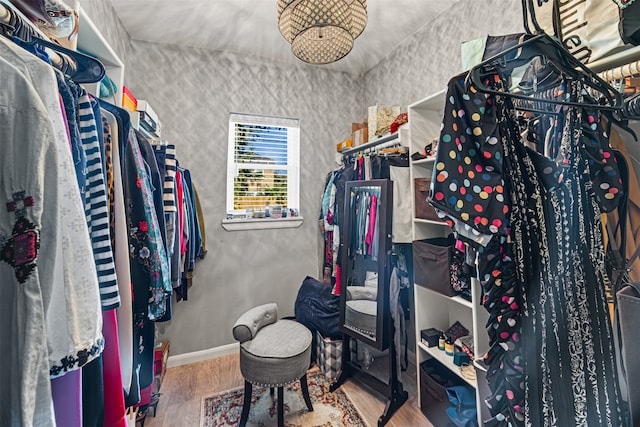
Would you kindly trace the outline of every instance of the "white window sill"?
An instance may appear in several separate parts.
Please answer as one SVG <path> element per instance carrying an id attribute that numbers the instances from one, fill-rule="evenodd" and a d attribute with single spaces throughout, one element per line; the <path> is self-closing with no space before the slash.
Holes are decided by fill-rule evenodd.
<path id="1" fill-rule="evenodd" d="M 259 219 L 244 219 L 222 220 L 222 227 L 227 231 L 240 231 L 245 230 L 268 229 L 297 228 L 301 226 L 303 222 L 303 217 L 295 217 L 291 218 L 287 218 L 273 219 L 269 218 Z"/>

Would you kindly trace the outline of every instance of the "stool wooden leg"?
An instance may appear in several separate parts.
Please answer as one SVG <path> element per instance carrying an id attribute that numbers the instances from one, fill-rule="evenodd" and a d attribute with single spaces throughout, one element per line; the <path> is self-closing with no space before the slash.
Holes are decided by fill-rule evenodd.
<path id="1" fill-rule="evenodd" d="M 278 400 L 277 404 L 278 420 L 278 427 L 284 427 L 284 405 L 283 403 L 284 399 L 283 386 L 279 386 L 277 390 L 278 390 L 278 394 L 277 398 Z"/>
<path id="2" fill-rule="evenodd" d="M 240 427 L 244 427 L 246 425 L 248 418 L 251 401 L 252 389 L 252 384 L 245 380 L 244 396 L 242 412 L 241 417 L 239 424 Z"/>
<path id="3" fill-rule="evenodd" d="M 307 377 L 306 373 L 301 377 L 300 381 L 302 393 L 309 412 L 313 411 L 313 407 L 310 398 L 309 394 L 307 381 Z"/>

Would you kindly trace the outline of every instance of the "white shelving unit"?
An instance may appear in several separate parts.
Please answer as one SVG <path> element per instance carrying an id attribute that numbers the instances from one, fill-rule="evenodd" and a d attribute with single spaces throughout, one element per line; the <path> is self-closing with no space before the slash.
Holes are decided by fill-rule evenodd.
<path id="1" fill-rule="evenodd" d="M 481 296 L 480 284 L 473 279 L 472 303 L 458 296 L 449 297 L 414 283 L 416 350 L 417 392 L 420 393 L 420 364 L 429 358 L 434 358 L 476 390 L 476 405 L 478 409 L 478 423 L 482 425 L 480 413 L 481 403 L 476 380 L 471 380 L 462 375 L 460 368 L 453 363 L 453 357 L 435 347 L 429 348 L 421 342 L 420 331 L 429 328 L 445 330 L 458 320 L 474 336 L 474 350 L 476 357 L 481 357 L 488 349 L 488 339 L 484 326 L 489 315 L 479 303 Z M 410 152 L 422 151 L 426 145 L 439 136 L 446 93 L 444 90 L 408 106 Z M 451 233 L 447 223 L 415 218 L 415 200 L 412 205 L 413 213 L 413 240 L 418 240 L 436 237 L 443 237 Z M 436 158 L 431 157 L 410 162 L 412 186 L 415 178 L 426 178 L 432 176 Z M 417 401 L 421 401 L 419 395 Z"/>
<path id="2" fill-rule="evenodd" d="M 117 88 L 117 91 L 114 96 L 105 100 L 117 106 L 122 106 L 122 90 L 124 83 L 124 64 L 113 49 L 109 44 L 82 7 L 79 8 L 78 50 L 93 56 L 101 61 L 105 68 L 106 75 L 113 80 Z M 98 83 L 83 85 L 87 91 L 96 97 L 99 97 L 98 88 Z"/>
<path id="3" fill-rule="evenodd" d="M 115 95 L 115 99 L 109 99 L 114 105 L 121 106 L 122 102 L 122 89 L 124 82 L 124 64 L 109 44 L 83 9 L 79 7 L 79 28 L 77 38 L 77 49 L 100 60 L 105 67 L 105 72 L 115 83 L 118 91 Z M 12 4 L 7 0 L 3 0 L 0 4 L 1 7 L 10 9 L 20 17 L 34 29 L 41 39 L 50 40 L 46 35 Z M 83 84 L 86 90 L 93 95 L 98 97 L 98 83 L 94 84 Z"/>

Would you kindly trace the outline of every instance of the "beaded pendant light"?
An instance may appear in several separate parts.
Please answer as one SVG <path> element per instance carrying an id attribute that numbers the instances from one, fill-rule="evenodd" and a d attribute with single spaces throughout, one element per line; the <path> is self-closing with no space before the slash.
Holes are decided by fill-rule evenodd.
<path id="1" fill-rule="evenodd" d="M 367 11 L 366 0 L 278 0 L 278 17 L 279 29 L 282 35 L 292 47 L 292 51 L 296 57 L 305 62 L 313 64 L 325 64 L 337 61 L 347 55 L 352 49 L 354 40 L 360 35 L 366 26 L 367 18 Z"/>

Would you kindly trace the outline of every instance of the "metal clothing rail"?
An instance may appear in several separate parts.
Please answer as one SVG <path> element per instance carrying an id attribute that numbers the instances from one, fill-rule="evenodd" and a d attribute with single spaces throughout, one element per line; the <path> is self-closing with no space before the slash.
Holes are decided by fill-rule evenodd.
<path id="1" fill-rule="evenodd" d="M 623 65 L 614 68 L 598 73 L 599 76 L 604 80 L 609 81 L 613 81 L 622 79 L 627 77 L 631 77 L 640 75 L 640 60 L 636 60 L 636 61 Z"/>
<path id="2" fill-rule="evenodd" d="M 365 152 L 368 150 L 386 148 L 398 144 L 399 135 L 396 133 L 383 137 L 379 138 L 373 141 L 368 142 L 359 146 L 351 148 L 345 150 L 340 153 L 341 155 L 345 156 L 356 153 Z"/>

